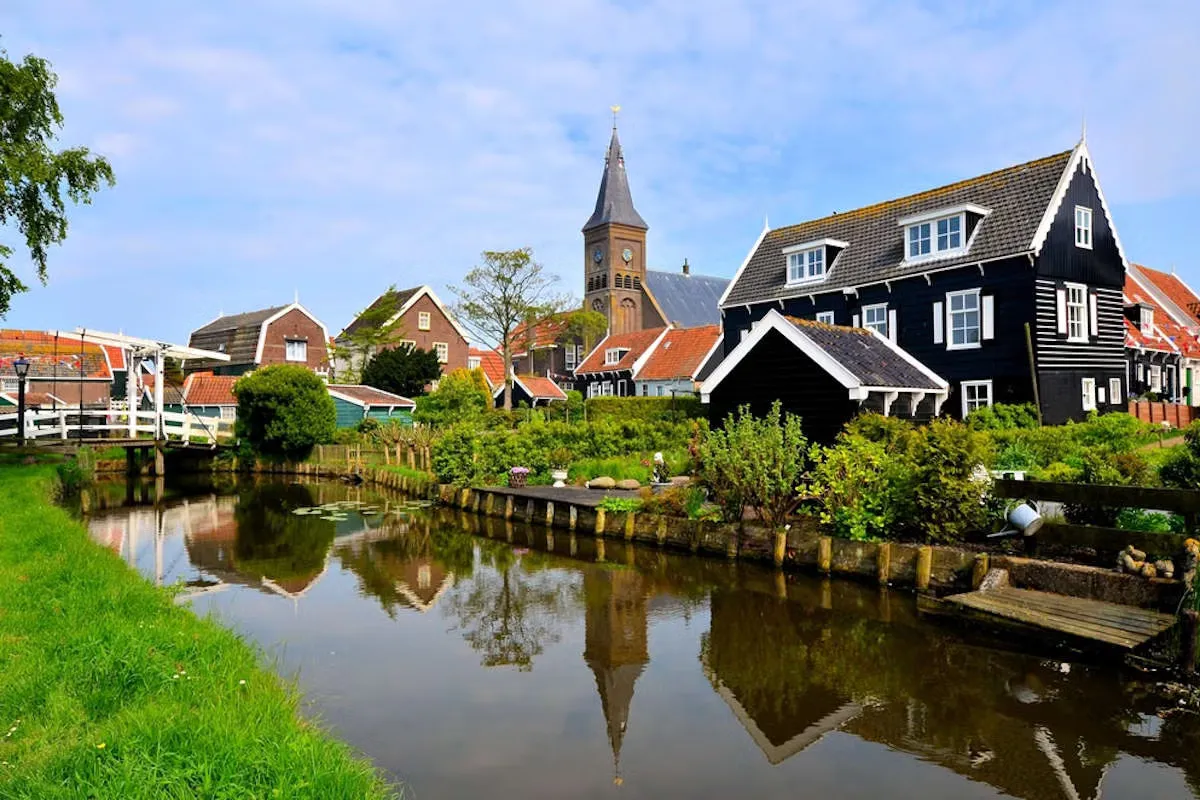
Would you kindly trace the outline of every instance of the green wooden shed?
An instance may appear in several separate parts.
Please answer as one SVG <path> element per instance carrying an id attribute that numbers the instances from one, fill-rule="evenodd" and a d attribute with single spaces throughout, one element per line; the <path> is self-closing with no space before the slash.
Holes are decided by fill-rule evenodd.
<path id="1" fill-rule="evenodd" d="M 337 409 L 337 426 L 342 429 L 356 426 L 365 418 L 371 418 L 383 422 L 395 420 L 405 425 L 411 425 L 415 402 L 410 399 L 365 385 L 351 385 L 329 384 L 328 389 Z"/>

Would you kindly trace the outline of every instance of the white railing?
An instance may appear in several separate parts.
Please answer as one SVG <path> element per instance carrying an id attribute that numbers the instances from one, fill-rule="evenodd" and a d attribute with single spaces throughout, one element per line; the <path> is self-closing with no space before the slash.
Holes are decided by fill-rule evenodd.
<path id="1" fill-rule="evenodd" d="M 162 412 L 161 418 L 153 411 L 59 409 L 55 410 L 26 410 L 25 419 L 25 439 L 31 441 L 53 439 L 156 439 L 203 444 L 213 444 L 233 437 L 233 419 L 202 416 L 187 412 Z M 17 413 L 0 414 L 0 439 L 17 438 L 19 423 Z"/>

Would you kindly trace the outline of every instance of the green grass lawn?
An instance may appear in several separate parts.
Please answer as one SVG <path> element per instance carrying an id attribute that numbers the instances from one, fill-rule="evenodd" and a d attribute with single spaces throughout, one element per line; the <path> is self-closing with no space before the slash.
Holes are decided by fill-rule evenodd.
<path id="1" fill-rule="evenodd" d="M 256 650 L 216 623 L 174 605 L 168 590 L 154 588 L 109 551 L 89 541 L 84 526 L 51 502 L 54 466 L 0 464 L 0 798 L 382 798 L 395 796 L 368 762 L 300 716 L 296 688 L 268 670 Z"/>

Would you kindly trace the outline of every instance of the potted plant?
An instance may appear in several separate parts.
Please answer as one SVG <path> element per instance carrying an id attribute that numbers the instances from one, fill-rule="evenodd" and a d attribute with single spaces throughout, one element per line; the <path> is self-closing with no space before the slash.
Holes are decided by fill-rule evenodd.
<path id="1" fill-rule="evenodd" d="M 548 458 L 551 468 L 551 476 L 554 481 L 553 487 L 564 487 L 568 476 L 568 469 L 572 454 L 567 448 L 561 447 L 551 450 L 548 454 Z"/>
<path id="2" fill-rule="evenodd" d="M 508 477 L 509 488 L 520 488 L 525 486 L 527 481 L 528 475 L 530 471 L 527 467 L 519 466 L 514 466 L 509 470 Z"/>

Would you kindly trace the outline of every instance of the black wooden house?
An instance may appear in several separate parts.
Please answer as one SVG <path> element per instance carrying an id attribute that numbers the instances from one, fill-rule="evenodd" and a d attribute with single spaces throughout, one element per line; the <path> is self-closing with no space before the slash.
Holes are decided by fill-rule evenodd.
<path id="1" fill-rule="evenodd" d="M 983 405 L 1033 402 L 1036 379 L 1046 423 L 1082 418 L 1091 410 L 1125 409 L 1126 393 L 1122 293 L 1126 262 L 1084 140 L 1075 149 L 925 192 L 774 230 L 764 229 L 721 300 L 726 359 L 750 341 L 751 327 L 773 309 L 785 316 L 874 330 L 948 383 L 948 395 L 940 411 L 960 417 Z M 781 383 L 740 383 L 729 402 L 760 402 L 785 393 Z M 715 391 L 718 384 L 708 381 L 704 391 Z"/>

